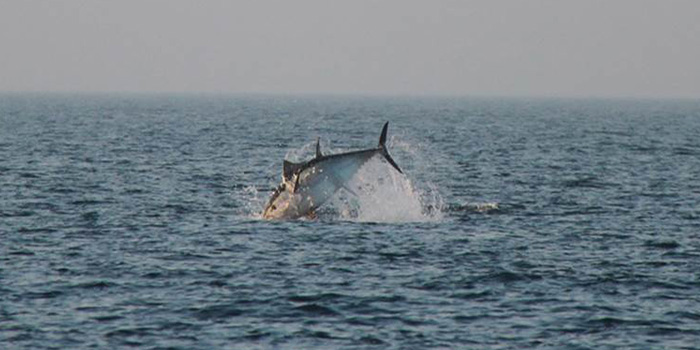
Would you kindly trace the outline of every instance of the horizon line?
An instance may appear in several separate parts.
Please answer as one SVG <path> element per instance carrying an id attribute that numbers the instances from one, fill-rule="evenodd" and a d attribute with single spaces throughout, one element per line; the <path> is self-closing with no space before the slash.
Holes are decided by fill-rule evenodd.
<path id="1" fill-rule="evenodd" d="M 160 91 L 150 90 L 135 90 L 131 91 L 109 90 L 97 90 L 93 91 L 79 90 L 0 90 L 0 95 L 99 95 L 103 96 L 112 95 L 153 95 L 210 96 L 248 96 L 253 97 L 257 96 L 272 97 L 332 97 L 341 98 L 345 97 L 352 98 L 408 98 L 463 99 L 474 98 L 531 99 L 566 99 L 635 100 L 700 100 L 700 96 L 680 95 L 633 95 L 618 94 L 610 95 L 582 94 L 578 95 L 570 94 L 513 94 L 485 93 L 481 94 L 475 93 L 447 93 L 367 92 L 316 92 L 306 91 L 294 92 L 272 91 L 209 91 L 205 90 L 199 91 L 190 91 L 164 90 Z"/>

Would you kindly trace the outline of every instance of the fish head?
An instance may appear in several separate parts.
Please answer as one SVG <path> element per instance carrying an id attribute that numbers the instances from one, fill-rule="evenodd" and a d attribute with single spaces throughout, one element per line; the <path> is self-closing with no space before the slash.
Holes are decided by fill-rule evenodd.
<path id="1" fill-rule="evenodd" d="M 295 204 L 295 195 L 287 190 L 287 188 L 283 182 L 277 189 L 270 199 L 264 210 L 262 215 L 264 219 L 281 219 L 292 218 L 296 216 L 297 208 Z"/>

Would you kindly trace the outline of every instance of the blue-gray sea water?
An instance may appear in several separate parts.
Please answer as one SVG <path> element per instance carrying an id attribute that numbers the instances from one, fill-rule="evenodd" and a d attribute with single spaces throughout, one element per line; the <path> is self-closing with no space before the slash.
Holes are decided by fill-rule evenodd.
<path id="1" fill-rule="evenodd" d="M 640 100 L 270 96 L 0 94 L 0 349 L 95 349 L 132 347 L 155 349 L 700 349 L 700 100 Z M 407 177 L 398 179 L 381 160 L 358 183 L 376 181 L 361 200 L 345 194 L 315 220 L 265 221 L 257 216 L 280 178 L 283 157 L 304 159 L 320 135 L 325 153 L 375 147 L 383 121 L 390 121 L 388 149 Z"/>

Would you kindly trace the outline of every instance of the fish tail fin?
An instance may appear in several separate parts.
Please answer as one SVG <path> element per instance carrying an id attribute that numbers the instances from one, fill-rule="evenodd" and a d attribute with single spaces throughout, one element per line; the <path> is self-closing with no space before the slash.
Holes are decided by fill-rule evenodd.
<path id="1" fill-rule="evenodd" d="M 384 125 L 381 133 L 379 141 L 379 145 L 378 147 L 382 150 L 382 154 L 387 161 L 388 162 L 400 173 L 403 174 L 402 170 L 400 168 L 390 155 L 387 150 L 385 145 L 386 141 L 388 126 L 389 122 L 387 121 Z"/>
<path id="2" fill-rule="evenodd" d="M 378 147 L 384 148 L 385 146 L 386 139 L 388 127 L 389 122 L 387 121 L 384 125 L 380 136 L 379 143 Z"/>
<path id="3" fill-rule="evenodd" d="M 387 148 L 383 148 L 383 153 L 382 153 L 384 157 L 399 173 L 403 174 L 402 170 L 399 167 L 393 159 L 389 154 L 386 149 Z"/>

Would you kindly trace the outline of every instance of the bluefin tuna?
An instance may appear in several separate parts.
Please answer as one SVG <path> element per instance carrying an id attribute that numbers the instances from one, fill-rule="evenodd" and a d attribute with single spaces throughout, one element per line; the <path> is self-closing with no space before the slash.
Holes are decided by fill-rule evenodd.
<path id="1" fill-rule="evenodd" d="M 382 156 L 397 172 L 404 174 L 389 154 L 385 146 L 388 125 L 386 121 L 381 132 L 378 146 L 374 148 L 330 155 L 322 155 L 318 138 L 316 144 L 316 154 L 314 158 L 306 162 L 294 163 L 284 160 L 283 164 L 282 181 L 271 197 L 264 209 L 262 216 L 266 219 L 294 219 L 302 217 L 314 217 L 316 210 L 342 188 L 353 194 L 354 193 L 347 185 L 365 163 L 376 156 Z"/>

